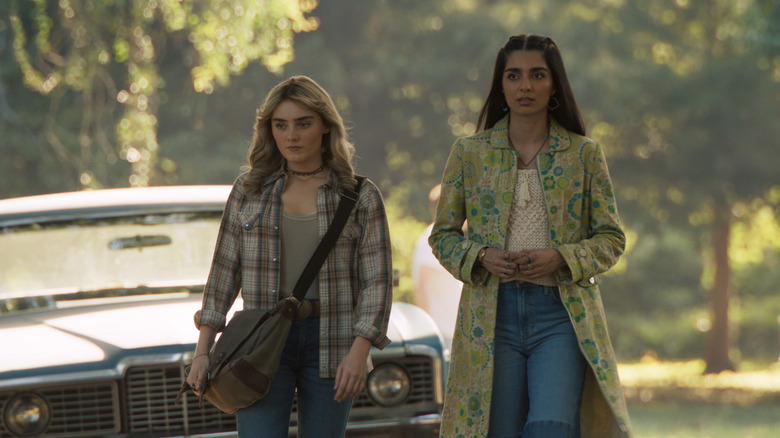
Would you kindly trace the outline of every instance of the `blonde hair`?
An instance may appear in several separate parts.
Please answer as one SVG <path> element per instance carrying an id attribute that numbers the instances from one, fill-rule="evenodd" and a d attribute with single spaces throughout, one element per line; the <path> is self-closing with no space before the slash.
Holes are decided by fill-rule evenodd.
<path id="1" fill-rule="evenodd" d="M 309 77 L 303 76 L 293 76 L 275 86 L 268 94 L 263 104 L 258 108 L 253 138 L 248 153 L 248 164 L 243 168 L 247 173 L 242 184 L 247 194 L 256 195 L 262 191 L 265 178 L 277 170 L 281 164 L 283 157 L 279 151 L 272 134 L 272 114 L 281 102 L 290 100 L 318 114 L 331 132 L 323 135 L 323 163 L 335 172 L 341 185 L 347 188 L 354 188 L 356 184 L 352 162 L 354 147 L 348 140 L 344 122 L 330 96 L 322 87 Z"/>

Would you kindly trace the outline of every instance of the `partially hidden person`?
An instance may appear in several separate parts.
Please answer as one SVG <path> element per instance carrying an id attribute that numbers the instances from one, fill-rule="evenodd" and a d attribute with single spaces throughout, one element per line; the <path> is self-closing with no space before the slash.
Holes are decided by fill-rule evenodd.
<path id="1" fill-rule="evenodd" d="M 411 277 L 413 282 L 415 297 L 415 304 L 427 312 L 434 320 L 441 331 L 447 348 L 451 350 L 452 340 L 452 335 L 454 331 L 459 299 L 463 284 L 452 276 L 439 262 L 434 255 L 428 241 L 433 225 L 432 221 L 420 235 L 415 242 L 412 257 Z M 428 200 L 431 205 L 431 213 L 435 214 L 435 207 L 440 197 L 441 184 L 437 184 L 429 192 Z"/>

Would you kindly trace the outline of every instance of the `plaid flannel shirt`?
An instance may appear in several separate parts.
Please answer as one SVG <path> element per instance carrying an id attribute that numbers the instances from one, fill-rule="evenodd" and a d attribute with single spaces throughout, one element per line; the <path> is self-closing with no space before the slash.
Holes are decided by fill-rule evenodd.
<path id="1" fill-rule="evenodd" d="M 321 306 L 320 329 L 320 377 L 333 378 L 340 362 L 348 352 L 356 336 L 363 336 L 380 350 L 390 343 L 387 332 L 392 301 L 392 273 L 391 244 L 385 208 L 380 191 L 370 180 L 365 179 L 360 190 L 358 201 L 336 244 L 323 265 L 318 277 Z M 259 195 L 249 196 L 241 185 L 245 175 L 239 176 L 235 182 L 224 211 L 211 268 L 204 291 L 202 309 L 195 314 L 195 325 L 206 324 L 221 331 L 226 323 L 226 315 L 240 291 L 246 308 L 272 309 L 280 299 L 290 295 L 293 291 L 279 291 L 280 273 L 280 228 L 282 207 L 281 196 L 288 178 L 281 168 L 266 179 L 264 188 Z M 316 198 L 320 239 L 324 235 L 336 212 L 341 192 L 336 175 L 331 170 L 327 182 L 319 188 Z"/>

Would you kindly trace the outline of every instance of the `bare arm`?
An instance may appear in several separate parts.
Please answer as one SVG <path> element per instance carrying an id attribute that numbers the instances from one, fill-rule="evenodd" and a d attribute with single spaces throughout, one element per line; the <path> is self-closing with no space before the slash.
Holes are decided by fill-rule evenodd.
<path id="1" fill-rule="evenodd" d="M 200 333 L 190 371 L 186 381 L 192 386 L 194 391 L 197 393 L 204 387 L 206 383 L 209 364 L 209 352 L 216 336 L 217 330 L 210 326 L 202 323 L 199 327 Z"/>
<path id="2" fill-rule="evenodd" d="M 336 392 L 334 399 L 338 402 L 357 396 L 364 389 L 367 377 L 367 359 L 370 352 L 371 345 L 371 341 L 361 336 L 357 336 L 355 339 L 349 352 L 344 358 L 338 367 L 336 374 L 334 388 Z"/>

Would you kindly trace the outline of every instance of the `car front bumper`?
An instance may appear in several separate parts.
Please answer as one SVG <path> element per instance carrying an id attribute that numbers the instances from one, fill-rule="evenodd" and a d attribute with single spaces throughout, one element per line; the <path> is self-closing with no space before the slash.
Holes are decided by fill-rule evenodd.
<path id="1" fill-rule="evenodd" d="M 351 421 L 348 426 L 347 437 L 356 438 L 366 437 L 375 438 L 417 438 L 438 437 L 439 433 L 441 418 L 441 414 L 428 414 L 405 418 L 358 421 Z"/>
<path id="2" fill-rule="evenodd" d="M 438 437 L 441 418 L 440 414 L 427 414 L 408 418 L 356 421 L 351 421 L 348 426 L 346 437 L 352 438 L 425 438 Z M 176 437 L 179 438 L 238 438 L 235 432 L 230 433 L 220 433 L 191 435 L 187 437 Z M 297 429 L 292 426 L 289 437 L 297 437 Z"/>

